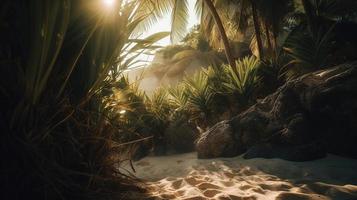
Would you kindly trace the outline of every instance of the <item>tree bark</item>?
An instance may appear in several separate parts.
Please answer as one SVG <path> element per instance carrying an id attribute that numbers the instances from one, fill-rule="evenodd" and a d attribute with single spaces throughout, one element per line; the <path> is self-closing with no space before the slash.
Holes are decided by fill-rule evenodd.
<path id="1" fill-rule="evenodd" d="M 229 42 L 228 38 L 226 34 L 225 30 L 220 17 L 216 9 L 211 0 L 204 0 L 212 15 L 218 28 L 219 32 L 223 42 L 224 47 L 227 60 L 229 64 L 235 73 L 238 75 L 237 68 L 236 70 L 236 65 L 234 57 L 233 57 Z"/>
<path id="2" fill-rule="evenodd" d="M 277 39 L 278 37 L 278 33 L 275 31 L 273 31 L 273 38 L 274 52 L 274 57 L 275 61 L 277 61 L 279 52 L 278 51 L 278 43 Z"/>
<path id="3" fill-rule="evenodd" d="M 269 30 L 269 26 L 267 22 L 265 22 L 264 25 L 266 37 L 268 48 L 270 55 L 274 57 L 274 52 L 272 43 L 271 38 L 270 32 Z"/>
<path id="4" fill-rule="evenodd" d="M 305 13 L 307 17 L 308 24 L 312 33 L 315 34 L 316 34 L 316 22 L 317 16 L 314 10 L 312 3 L 308 0 L 301 0 Z"/>
<path id="5" fill-rule="evenodd" d="M 251 1 L 251 5 L 252 9 L 253 20 L 255 31 L 255 32 L 257 43 L 259 55 L 257 56 L 261 59 L 264 58 L 263 47 L 263 45 L 261 35 L 260 25 L 258 15 L 258 13 L 255 5 L 254 2 Z"/>

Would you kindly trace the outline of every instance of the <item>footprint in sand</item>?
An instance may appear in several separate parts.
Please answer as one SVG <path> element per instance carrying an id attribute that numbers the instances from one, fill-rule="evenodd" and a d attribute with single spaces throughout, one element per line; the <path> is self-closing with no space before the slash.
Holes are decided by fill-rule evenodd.
<path id="1" fill-rule="evenodd" d="M 276 197 L 276 200 L 287 200 L 285 199 L 294 200 L 330 200 L 330 198 L 325 197 L 325 196 L 313 194 L 303 194 L 287 192 L 284 192 L 280 194 Z"/>
<path id="2" fill-rule="evenodd" d="M 197 186 L 200 190 L 215 189 L 220 189 L 222 188 L 218 186 L 213 184 L 207 183 L 202 183 Z"/>
<path id="3" fill-rule="evenodd" d="M 219 200 L 257 200 L 257 198 L 253 196 L 246 197 L 242 197 L 233 195 L 225 196 L 227 195 L 223 195 L 216 198 Z"/>
<path id="4" fill-rule="evenodd" d="M 175 192 L 176 196 L 179 197 L 184 196 L 184 195 L 186 191 L 183 189 L 184 190 L 179 190 Z"/>
<path id="5" fill-rule="evenodd" d="M 233 182 L 227 181 L 221 181 L 221 184 L 225 186 L 226 187 L 231 187 L 235 185 Z"/>
<path id="6" fill-rule="evenodd" d="M 278 191 L 288 191 L 293 187 L 290 185 L 285 183 L 281 183 L 277 182 L 279 183 L 270 183 L 269 185 L 267 184 L 262 183 L 258 185 L 260 186 L 260 187 L 265 190 Z"/>
<path id="7" fill-rule="evenodd" d="M 231 198 L 227 196 L 220 196 L 216 199 L 221 200 L 231 200 Z"/>
<path id="8" fill-rule="evenodd" d="M 183 181 L 184 180 L 180 179 L 178 180 L 177 180 L 171 183 L 172 188 L 177 189 L 179 189 L 181 186 Z"/>
<path id="9" fill-rule="evenodd" d="M 259 187 L 255 188 L 252 188 L 252 191 L 256 193 L 263 194 L 267 193 L 266 192 L 266 191 Z"/>
<path id="10" fill-rule="evenodd" d="M 239 187 L 239 189 L 244 191 L 252 188 L 252 186 L 250 185 L 243 185 Z"/>
<path id="11" fill-rule="evenodd" d="M 159 196 L 160 198 L 165 199 L 176 199 L 176 196 L 171 194 L 163 194 Z"/>
<path id="12" fill-rule="evenodd" d="M 211 182 L 212 180 L 210 177 L 206 176 L 202 179 L 207 182 Z"/>
<path id="13" fill-rule="evenodd" d="M 224 175 L 228 178 L 232 178 L 230 179 L 234 178 L 235 174 L 234 174 L 230 172 L 224 172 Z"/>
<path id="14" fill-rule="evenodd" d="M 189 185 L 194 186 L 195 186 L 204 182 L 205 181 L 199 180 L 195 179 L 197 178 L 192 177 L 189 177 L 184 179 Z"/>
<path id="15" fill-rule="evenodd" d="M 182 200 L 207 200 L 207 198 L 206 197 L 198 196 L 194 196 L 196 197 L 192 197 L 184 199 Z"/>
<path id="16" fill-rule="evenodd" d="M 210 189 L 203 192 L 203 193 L 205 197 L 211 198 L 220 193 L 222 193 L 222 191 Z"/>

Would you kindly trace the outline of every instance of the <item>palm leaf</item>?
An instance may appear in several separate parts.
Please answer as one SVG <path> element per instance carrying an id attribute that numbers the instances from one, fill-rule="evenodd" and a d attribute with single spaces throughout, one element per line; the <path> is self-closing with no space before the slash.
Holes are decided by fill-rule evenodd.
<path id="1" fill-rule="evenodd" d="M 187 0 L 175 0 L 174 2 L 172 14 L 171 25 L 171 34 L 170 38 L 172 42 L 177 42 L 181 40 L 185 35 L 187 31 L 188 19 L 188 4 Z"/>
<path id="2" fill-rule="evenodd" d="M 255 56 L 251 56 L 249 57 L 245 57 L 242 59 L 236 62 L 237 70 L 238 74 L 236 74 L 232 68 L 227 66 L 226 67 L 228 71 L 228 75 L 229 77 L 223 84 L 225 87 L 227 92 L 229 93 L 238 95 L 238 96 L 242 102 L 242 103 L 251 101 L 252 95 L 254 91 L 258 86 L 258 82 L 259 80 L 257 76 L 257 69 L 260 64 L 260 61 Z"/>

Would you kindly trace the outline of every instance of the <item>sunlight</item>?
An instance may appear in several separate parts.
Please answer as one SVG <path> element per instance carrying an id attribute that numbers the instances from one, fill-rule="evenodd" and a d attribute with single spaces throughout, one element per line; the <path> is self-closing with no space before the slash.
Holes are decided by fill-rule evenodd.
<path id="1" fill-rule="evenodd" d="M 1 177 L 1 199 L 65 199 L 192 200 L 252 199 L 257 200 L 357 200 L 357 0 L 126 0 L 1 0 L 0 19 L 0 143 L 2 163 L 0 167 Z"/>
<path id="2" fill-rule="evenodd" d="M 141 38 L 145 38 L 155 33 L 163 31 L 171 31 L 171 13 L 166 13 L 168 14 L 163 17 L 157 22 L 152 25 L 152 27 L 145 31 L 143 33 L 140 37 Z M 189 16 L 187 30 L 188 31 L 194 26 L 198 24 L 199 24 L 200 19 L 199 18 L 196 14 L 195 7 L 195 2 L 197 1 L 190 0 L 189 2 L 188 0 Z M 140 61 L 132 68 L 134 68 L 138 66 L 143 66 L 141 65 L 147 66 L 147 63 L 152 62 L 154 58 L 154 56 L 153 55 L 149 55 L 141 54 L 136 60 Z M 162 46 L 166 46 L 171 45 L 171 42 L 169 37 L 167 37 L 157 42 L 156 45 Z"/>
<path id="3" fill-rule="evenodd" d="M 103 4 L 108 8 L 110 8 L 115 4 L 115 0 L 103 0 Z"/>

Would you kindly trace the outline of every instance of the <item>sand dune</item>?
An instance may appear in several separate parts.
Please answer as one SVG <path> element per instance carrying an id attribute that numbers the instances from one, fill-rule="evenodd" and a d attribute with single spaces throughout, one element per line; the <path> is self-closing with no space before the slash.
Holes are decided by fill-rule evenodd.
<path id="1" fill-rule="evenodd" d="M 176 199 L 195 200 L 208 199 L 231 200 L 316 200 L 357 200 L 357 160 L 349 159 L 331 155 L 324 159 L 308 162 L 291 162 L 278 159 L 257 159 L 245 160 L 241 157 L 231 158 L 223 158 L 204 160 L 198 160 L 195 153 L 157 157 L 147 157 L 139 161 L 134 163 L 136 171 L 136 176 L 147 181 L 151 192 L 150 195 L 155 199 Z"/>

